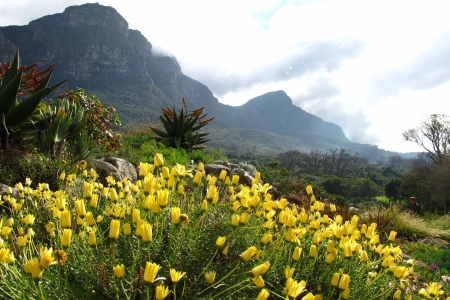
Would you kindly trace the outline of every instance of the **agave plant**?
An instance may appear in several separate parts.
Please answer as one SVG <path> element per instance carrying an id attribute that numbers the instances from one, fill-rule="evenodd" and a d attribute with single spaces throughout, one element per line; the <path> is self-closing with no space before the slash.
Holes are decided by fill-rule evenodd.
<path id="1" fill-rule="evenodd" d="M 51 77 L 52 70 L 54 65 L 39 73 L 35 73 L 36 63 L 29 67 L 20 67 L 19 53 L 17 49 L 14 58 L 9 64 L 4 64 L 5 70 L 0 66 L 0 143 L 2 148 L 7 148 L 9 139 L 23 136 L 26 131 L 30 128 L 31 123 L 29 119 L 43 98 L 65 81 L 63 81 L 50 87 L 47 87 Z M 29 96 L 19 102 L 16 101 L 17 95 L 25 96 L 29 94 Z M 44 78 L 41 77 L 46 74 Z"/>
<path id="2" fill-rule="evenodd" d="M 199 149 L 203 146 L 198 146 L 210 140 L 203 138 L 210 133 L 203 132 L 197 132 L 215 118 L 203 120 L 207 115 L 207 114 L 202 115 L 204 107 L 188 112 L 185 99 L 183 97 L 183 108 L 177 112 L 175 109 L 165 108 L 162 109 L 163 113 L 160 117 L 162 123 L 165 131 L 151 127 L 149 128 L 159 136 L 154 139 L 172 148 L 182 148 L 191 151 L 194 149 Z"/>
<path id="3" fill-rule="evenodd" d="M 58 156 L 62 153 L 66 140 L 75 137 L 79 138 L 80 133 L 85 129 L 87 119 L 84 109 L 79 105 L 67 99 L 60 99 L 55 106 L 49 108 L 49 113 L 45 113 L 42 109 L 40 112 L 42 117 L 41 121 L 35 123 L 35 127 L 39 129 L 38 140 L 38 145 L 41 151 L 50 151 L 51 154 Z M 85 151 L 85 149 L 79 151 Z"/>

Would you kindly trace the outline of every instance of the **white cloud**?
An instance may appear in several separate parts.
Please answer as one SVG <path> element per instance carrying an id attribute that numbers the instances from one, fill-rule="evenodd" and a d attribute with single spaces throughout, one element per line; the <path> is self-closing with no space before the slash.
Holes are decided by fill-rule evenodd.
<path id="1" fill-rule="evenodd" d="M 221 102 L 238 106 L 250 99 L 270 91 L 283 90 L 305 110 L 341 126 L 350 139 L 361 142 L 374 143 L 387 150 L 404 151 L 420 151 L 413 143 L 404 142 L 401 135 L 404 130 L 419 125 L 421 120 L 433 113 L 450 114 L 447 102 L 450 94 L 448 50 L 450 46 L 449 31 L 450 2 L 437 0 L 359 0 L 326 0 L 320 1 L 276 0 L 220 1 L 185 0 L 145 1 L 99 0 L 100 4 L 114 7 L 128 21 L 130 28 L 140 30 L 153 45 L 175 55 L 185 74 L 208 85 Z M 61 12 L 69 5 L 79 5 L 83 1 L 71 0 L 44 0 L 38 3 L 26 0 L 0 4 L 0 11 L 4 12 L 0 21 L 0 26 L 12 24 L 24 24 L 43 15 Z M 324 45 L 316 56 L 303 54 L 304 49 L 320 43 Z"/>

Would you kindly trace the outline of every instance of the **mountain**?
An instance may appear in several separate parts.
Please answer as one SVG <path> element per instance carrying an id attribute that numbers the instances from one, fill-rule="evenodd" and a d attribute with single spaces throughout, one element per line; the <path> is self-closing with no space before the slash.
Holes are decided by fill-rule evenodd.
<path id="1" fill-rule="evenodd" d="M 256 144 L 259 150 L 285 151 L 295 149 L 301 149 L 306 152 L 317 149 L 325 151 L 337 147 L 365 149 L 364 145 L 354 144 L 348 140 L 340 127 L 335 124 L 326 122 L 294 105 L 286 93 L 282 91 L 271 92 L 252 99 L 242 106 L 236 107 L 221 104 L 205 85 L 183 74 L 175 57 L 156 56 L 152 51 L 152 44 L 137 30 L 129 29 L 127 21 L 113 8 L 100 5 L 96 3 L 69 7 L 62 13 L 42 17 L 23 26 L 12 26 L 0 27 L 0 60 L 6 61 L 13 56 L 15 45 L 19 47 L 21 59 L 24 65 L 38 62 L 42 68 L 56 62 L 53 74 L 52 82 L 67 80 L 66 88 L 71 89 L 82 87 L 89 93 L 95 93 L 103 104 L 115 106 L 124 124 L 132 122 L 157 122 L 162 107 L 180 107 L 182 96 L 186 99 L 190 109 L 205 107 L 205 112 L 216 119 L 206 129 L 211 132 L 212 145 L 231 150 L 253 151 Z M 274 137 L 279 140 L 284 142 L 274 143 Z M 244 146 L 235 144 L 240 140 Z M 366 145 L 369 149 L 374 146 Z"/>

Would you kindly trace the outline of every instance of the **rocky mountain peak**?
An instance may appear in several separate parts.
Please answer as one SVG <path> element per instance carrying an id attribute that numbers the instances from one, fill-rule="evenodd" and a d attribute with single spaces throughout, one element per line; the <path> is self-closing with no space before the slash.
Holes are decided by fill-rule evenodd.
<path id="1" fill-rule="evenodd" d="M 128 23 L 114 8 L 100 5 L 97 3 L 92 4 L 85 4 L 77 6 L 71 6 L 66 8 L 64 12 L 40 18 L 29 23 L 32 26 L 42 26 L 47 30 L 53 27 L 56 31 L 62 27 L 72 27 L 72 28 L 88 26 L 96 26 L 117 31 L 121 34 L 128 36 Z"/>

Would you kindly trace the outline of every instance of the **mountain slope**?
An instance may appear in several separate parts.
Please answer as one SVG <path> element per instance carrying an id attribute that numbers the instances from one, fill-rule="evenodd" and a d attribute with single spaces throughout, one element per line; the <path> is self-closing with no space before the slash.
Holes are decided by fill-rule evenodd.
<path id="1" fill-rule="evenodd" d="M 8 26 L 0 28 L 0 58 L 4 61 L 13 55 L 15 44 L 19 47 L 23 64 L 39 63 L 42 68 L 56 62 L 52 82 L 67 79 L 67 88 L 84 87 L 88 93 L 95 93 L 104 105 L 113 105 L 124 123 L 135 122 L 157 122 L 162 107 L 180 107 L 182 96 L 186 99 L 190 109 L 205 107 L 205 112 L 216 119 L 208 126 L 212 131 L 211 138 L 216 139 L 213 145 L 231 149 L 229 140 L 224 140 L 224 130 L 245 135 L 246 142 L 260 145 L 262 141 L 244 133 L 249 132 L 269 132 L 286 138 L 297 137 L 296 142 L 273 145 L 268 139 L 267 148 L 276 151 L 285 151 L 293 149 L 326 150 L 335 147 L 353 148 L 354 144 L 348 141 L 340 127 L 332 123 L 328 123 L 292 104 L 292 100 L 282 91 L 271 92 L 252 99 L 240 107 L 233 107 L 219 103 L 210 90 L 203 84 L 184 75 L 176 59 L 172 57 L 157 57 L 152 52 L 152 44 L 137 30 L 129 29 L 127 21 L 113 8 L 100 5 L 96 3 L 69 7 L 62 13 L 42 17 L 23 26 Z"/>

